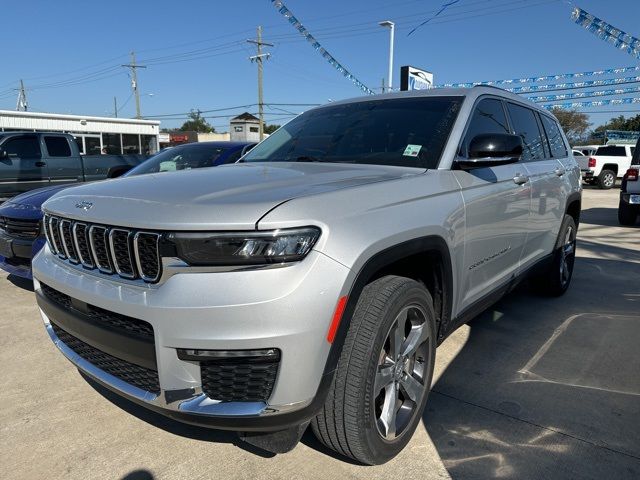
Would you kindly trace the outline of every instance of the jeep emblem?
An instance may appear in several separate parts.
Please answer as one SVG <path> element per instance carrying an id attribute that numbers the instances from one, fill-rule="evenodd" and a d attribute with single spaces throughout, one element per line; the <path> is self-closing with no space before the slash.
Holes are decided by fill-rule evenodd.
<path id="1" fill-rule="evenodd" d="M 93 203 L 91 202 L 85 201 L 81 201 L 74 206 L 85 211 L 87 211 L 93 207 Z"/>

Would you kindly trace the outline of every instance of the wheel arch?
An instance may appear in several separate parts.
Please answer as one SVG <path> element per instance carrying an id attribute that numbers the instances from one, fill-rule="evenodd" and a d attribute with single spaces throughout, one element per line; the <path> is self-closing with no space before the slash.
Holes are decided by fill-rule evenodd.
<path id="1" fill-rule="evenodd" d="M 580 221 L 581 209 L 581 194 L 578 192 L 574 192 L 568 197 L 566 205 L 565 213 L 573 217 L 576 223 L 576 226 L 579 226 Z"/>

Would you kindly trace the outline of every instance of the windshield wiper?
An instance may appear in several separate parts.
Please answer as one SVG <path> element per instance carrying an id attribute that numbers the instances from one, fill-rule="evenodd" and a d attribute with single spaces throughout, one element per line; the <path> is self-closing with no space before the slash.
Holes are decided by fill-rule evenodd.
<path id="1" fill-rule="evenodd" d="M 304 155 L 306 156 L 300 156 L 295 159 L 296 162 L 326 162 L 326 160 L 316 157 L 312 156 L 308 156 Z"/>

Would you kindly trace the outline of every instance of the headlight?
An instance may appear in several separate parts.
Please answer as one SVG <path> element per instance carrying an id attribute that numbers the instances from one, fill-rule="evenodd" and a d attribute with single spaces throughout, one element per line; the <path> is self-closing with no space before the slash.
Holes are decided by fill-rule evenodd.
<path id="1" fill-rule="evenodd" d="M 255 265 L 301 261 L 313 247 L 320 235 L 320 229 L 313 227 L 304 228 L 286 229 L 258 232 L 233 232 L 171 233 L 167 235 L 166 239 L 175 245 L 177 256 L 189 264 L 195 266 L 212 266 Z"/>

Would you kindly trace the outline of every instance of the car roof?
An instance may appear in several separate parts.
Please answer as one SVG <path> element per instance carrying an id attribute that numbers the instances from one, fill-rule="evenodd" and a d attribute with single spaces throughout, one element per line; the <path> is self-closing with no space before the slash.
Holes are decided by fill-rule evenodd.
<path id="1" fill-rule="evenodd" d="M 204 142 L 195 142 L 182 144 L 177 146 L 202 145 L 207 145 L 213 147 L 243 147 L 250 144 L 254 144 L 257 142 L 241 141 L 208 141 Z"/>
<path id="2" fill-rule="evenodd" d="M 453 96 L 454 97 L 472 97 L 473 100 L 478 97 L 484 95 L 492 95 L 524 104 L 532 108 L 550 115 L 551 113 L 533 102 L 522 96 L 494 86 L 487 86 L 482 85 L 468 88 L 434 88 L 423 90 L 419 90 L 396 92 L 372 95 L 365 95 L 329 103 L 315 108 L 324 108 L 329 106 L 376 100 L 389 100 L 401 98 L 414 98 L 437 97 Z"/>

